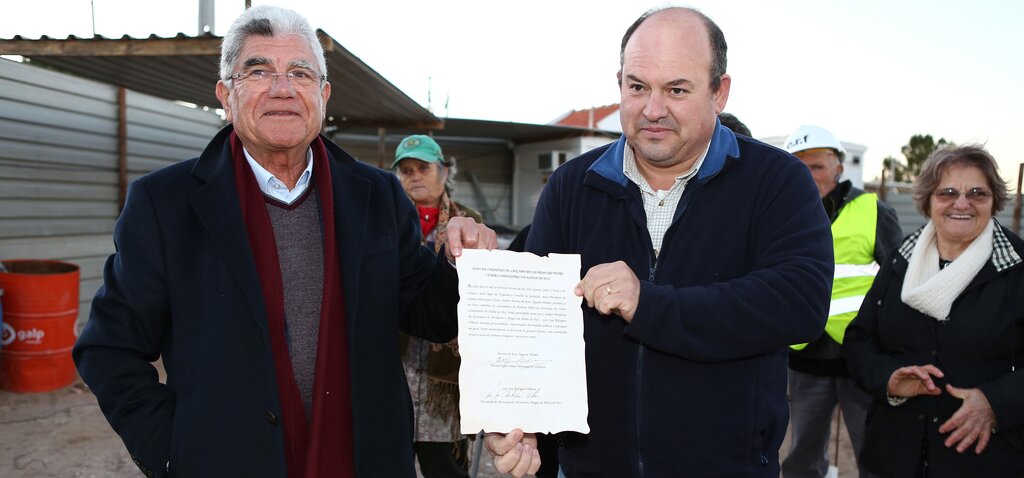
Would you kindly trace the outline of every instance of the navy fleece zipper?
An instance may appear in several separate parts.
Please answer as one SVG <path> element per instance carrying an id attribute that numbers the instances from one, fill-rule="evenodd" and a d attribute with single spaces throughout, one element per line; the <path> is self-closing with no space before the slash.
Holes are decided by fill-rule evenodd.
<path id="1" fill-rule="evenodd" d="M 644 477 L 644 460 L 641 447 L 642 431 L 641 427 L 642 409 L 641 403 L 642 383 L 642 374 L 644 355 L 644 345 L 639 343 L 636 364 L 636 392 L 635 413 L 637 452 L 638 477 Z M 649 259 L 649 272 L 648 281 L 653 284 L 657 267 L 657 256 L 652 249 Z"/>

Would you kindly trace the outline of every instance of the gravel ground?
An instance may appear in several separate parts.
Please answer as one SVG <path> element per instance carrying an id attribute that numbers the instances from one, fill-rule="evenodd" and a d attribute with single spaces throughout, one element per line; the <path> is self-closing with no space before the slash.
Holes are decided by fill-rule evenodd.
<path id="1" fill-rule="evenodd" d="M 0 478 L 66 478 L 73 477 L 122 478 L 143 476 L 134 465 L 119 439 L 110 428 L 99 409 L 94 396 L 79 379 L 73 385 L 51 392 L 25 394 L 0 391 Z M 496 478 L 500 476 L 488 459 L 481 459 L 478 478 Z"/>
<path id="2" fill-rule="evenodd" d="M 0 391 L 0 478 L 57 478 L 80 477 L 115 478 L 142 476 L 128 456 L 119 439 L 111 430 L 99 410 L 94 397 L 80 380 L 71 385 L 53 392 L 22 394 Z M 845 431 L 841 438 L 839 468 L 841 477 L 854 477 L 853 457 Z M 489 457 L 480 459 L 480 472 L 477 478 L 493 478 L 504 476 L 495 471 Z M 784 454 L 788 447 L 788 441 L 782 448 Z"/>
<path id="3" fill-rule="evenodd" d="M 81 382 L 53 392 L 26 394 L 0 392 L 0 476 L 12 478 L 29 477 L 135 477 L 141 476 L 116 435 L 112 432 L 99 410 L 94 397 Z"/>

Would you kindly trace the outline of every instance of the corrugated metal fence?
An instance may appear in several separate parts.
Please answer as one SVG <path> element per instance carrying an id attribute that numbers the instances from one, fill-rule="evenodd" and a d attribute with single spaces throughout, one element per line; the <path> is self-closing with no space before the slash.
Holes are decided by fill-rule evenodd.
<path id="1" fill-rule="evenodd" d="M 87 319 L 89 302 L 102 282 L 102 264 L 113 249 L 111 234 L 118 212 L 118 91 L 116 87 L 0 58 L 0 258 L 58 259 L 73 262 L 81 267 L 80 323 Z M 152 170 L 198 155 L 223 123 L 217 114 L 179 105 L 172 102 L 128 91 L 126 97 L 128 179 L 132 180 Z"/>

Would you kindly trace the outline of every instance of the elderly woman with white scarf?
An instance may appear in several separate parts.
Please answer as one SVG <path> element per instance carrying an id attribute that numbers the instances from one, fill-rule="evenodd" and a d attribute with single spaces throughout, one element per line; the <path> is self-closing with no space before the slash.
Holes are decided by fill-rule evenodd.
<path id="1" fill-rule="evenodd" d="M 855 320 L 846 331 L 844 346 L 853 379 L 875 399 L 867 414 L 861 464 L 877 476 L 905 477 L 1024 476 L 1024 372 L 1015 372 L 1018 356 L 1024 357 L 1024 242 L 992 217 L 1007 203 L 1007 185 L 999 176 L 994 158 L 982 147 L 973 145 L 939 149 L 927 159 L 913 187 L 918 208 L 930 221 L 905 239 L 897 253 L 882 267 Z"/>

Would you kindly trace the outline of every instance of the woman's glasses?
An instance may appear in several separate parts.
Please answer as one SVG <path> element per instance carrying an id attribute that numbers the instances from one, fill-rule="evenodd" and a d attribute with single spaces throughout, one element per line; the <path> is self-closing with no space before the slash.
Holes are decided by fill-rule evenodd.
<path id="1" fill-rule="evenodd" d="M 954 188 L 944 188 L 936 190 L 933 194 L 936 199 L 941 202 L 946 203 L 954 202 L 963 194 L 967 200 L 973 203 L 983 203 L 988 201 L 992 197 L 989 191 L 979 187 L 974 187 L 962 193 L 958 190 Z"/>

